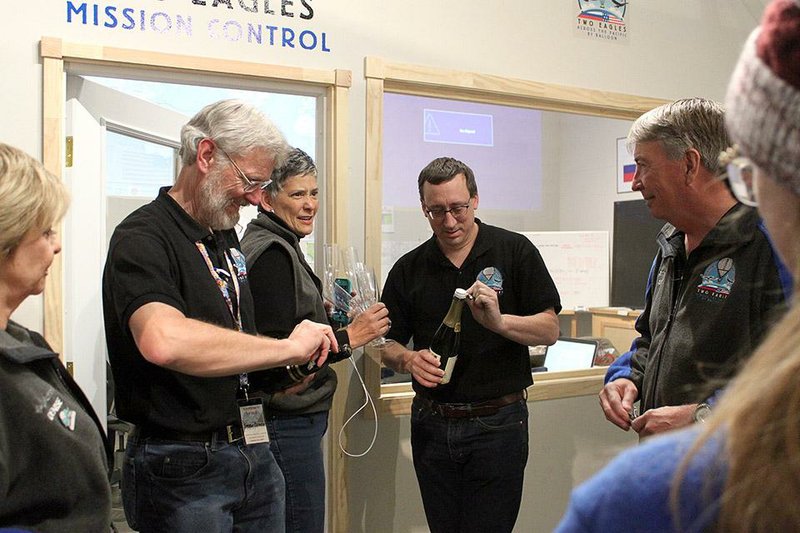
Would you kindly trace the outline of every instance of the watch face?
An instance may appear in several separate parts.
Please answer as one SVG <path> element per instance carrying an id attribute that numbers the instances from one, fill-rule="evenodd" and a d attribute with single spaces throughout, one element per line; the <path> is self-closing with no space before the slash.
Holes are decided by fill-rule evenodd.
<path id="1" fill-rule="evenodd" d="M 704 422 L 711 412 L 711 407 L 707 404 L 699 404 L 695 410 L 693 417 L 695 422 Z"/>

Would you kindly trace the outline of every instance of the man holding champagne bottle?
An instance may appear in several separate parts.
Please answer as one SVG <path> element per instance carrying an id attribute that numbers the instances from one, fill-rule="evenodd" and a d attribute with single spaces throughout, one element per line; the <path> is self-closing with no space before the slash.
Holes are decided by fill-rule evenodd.
<path id="1" fill-rule="evenodd" d="M 511 531 L 518 515 L 528 451 L 528 416 L 525 391 L 532 383 L 527 346 L 555 343 L 559 333 L 557 314 L 561 308 L 558 292 L 537 249 L 528 239 L 516 233 L 483 223 L 475 217 L 479 199 L 474 174 L 466 164 L 444 156 L 433 161 L 419 174 L 418 185 L 422 210 L 433 230 L 433 237 L 398 260 L 388 275 L 382 296 L 393 325 L 386 337 L 396 341 L 383 349 L 383 362 L 396 371 L 411 374 L 416 395 L 412 405 L 411 438 L 415 469 L 429 526 L 432 532 Z M 439 325 L 448 315 L 444 325 L 460 326 L 460 348 L 457 354 L 436 354 L 431 351 Z M 457 288 L 466 288 L 466 305 L 470 312 L 462 312 L 459 323 L 447 312 Z M 441 363 L 451 355 L 458 355 L 447 384 L 442 382 L 445 371 Z M 412 350 L 405 346 L 413 338 Z"/>

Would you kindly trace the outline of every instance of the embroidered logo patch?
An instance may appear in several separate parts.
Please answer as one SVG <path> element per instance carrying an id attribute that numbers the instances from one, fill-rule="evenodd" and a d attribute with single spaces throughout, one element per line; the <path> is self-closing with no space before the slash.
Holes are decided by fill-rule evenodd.
<path id="1" fill-rule="evenodd" d="M 703 273 L 700 283 L 697 288 L 697 293 L 707 300 L 725 300 L 729 295 L 735 282 L 735 265 L 731 258 L 727 257 L 718 260 L 707 267 Z"/>
<path id="2" fill-rule="evenodd" d="M 55 395 L 52 389 L 46 395 L 44 409 L 46 416 L 50 421 L 58 420 L 62 425 L 71 431 L 75 431 L 76 411 L 68 407 L 61 398 Z M 42 411 L 37 408 L 38 413 Z"/>
<path id="3" fill-rule="evenodd" d="M 64 426 L 72 431 L 75 429 L 76 411 L 73 410 L 65 406 L 58 414 L 59 419 Z"/>
<path id="4" fill-rule="evenodd" d="M 502 294 L 503 290 L 503 276 L 499 269 L 495 267 L 485 267 L 478 275 L 476 279 L 491 288 L 499 294 Z"/>

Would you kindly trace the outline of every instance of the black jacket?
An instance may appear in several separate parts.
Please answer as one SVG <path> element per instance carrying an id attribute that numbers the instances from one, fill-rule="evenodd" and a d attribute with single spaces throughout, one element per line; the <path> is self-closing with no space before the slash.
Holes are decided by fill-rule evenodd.
<path id="1" fill-rule="evenodd" d="M 631 350 L 615 362 L 607 371 L 606 382 L 621 378 L 631 379 L 638 388 L 642 412 L 652 408 L 696 403 L 708 397 L 736 372 L 741 362 L 753 352 L 769 325 L 773 323 L 784 308 L 785 297 L 790 294 L 788 275 L 773 250 L 755 209 L 736 204 L 706 236 L 698 247 L 686 257 L 684 234 L 668 223 L 663 227 L 658 237 L 659 250 L 650 273 L 646 293 L 646 308 L 635 324 L 640 336 L 634 340 Z"/>
<path id="2" fill-rule="evenodd" d="M 110 449 L 100 422 L 87 399 L 41 336 L 10 321 L 6 330 L 0 330 L 0 527 L 23 527 L 43 532 L 54 531 L 108 531 L 110 523 L 111 497 L 107 474 L 107 464 Z"/>

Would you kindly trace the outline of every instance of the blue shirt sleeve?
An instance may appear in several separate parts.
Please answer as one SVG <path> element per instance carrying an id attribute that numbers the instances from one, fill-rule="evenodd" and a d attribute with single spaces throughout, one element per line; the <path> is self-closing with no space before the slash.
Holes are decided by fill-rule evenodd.
<path id="1" fill-rule="evenodd" d="M 604 380 L 605 385 L 619 378 L 631 379 L 639 389 L 642 375 L 641 371 L 634 372 L 634 355 L 638 354 L 640 361 L 646 360 L 649 350 L 651 335 L 649 327 L 649 319 L 652 300 L 652 293 L 653 279 L 659 263 L 660 254 L 658 254 L 651 265 L 645 292 L 645 308 L 636 321 L 635 327 L 639 335 L 633 341 L 629 350 L 623 354 L 608 367 Z"/>
<path id="2" fill-rule="evenodd" d="M 590 532 L 669 532 L 678 530 L 696 532 L 704 531 L 714 523 L 719 507 L 719 496 L 724 483 L 725 467 L 721 459 L 722 439 L 715 437 L 705 443 L 692 458 L 682 480 L 678 504 L 681 528 L 676 528 L 676 516 L 671 505 L 671 492 L 676 473 L 700 432 L 697 427 L 649 439 L 643 444 L 624 451 L 596 475 L 575 489 L 562 520 L 555 530 L 559 533 Z"/>

